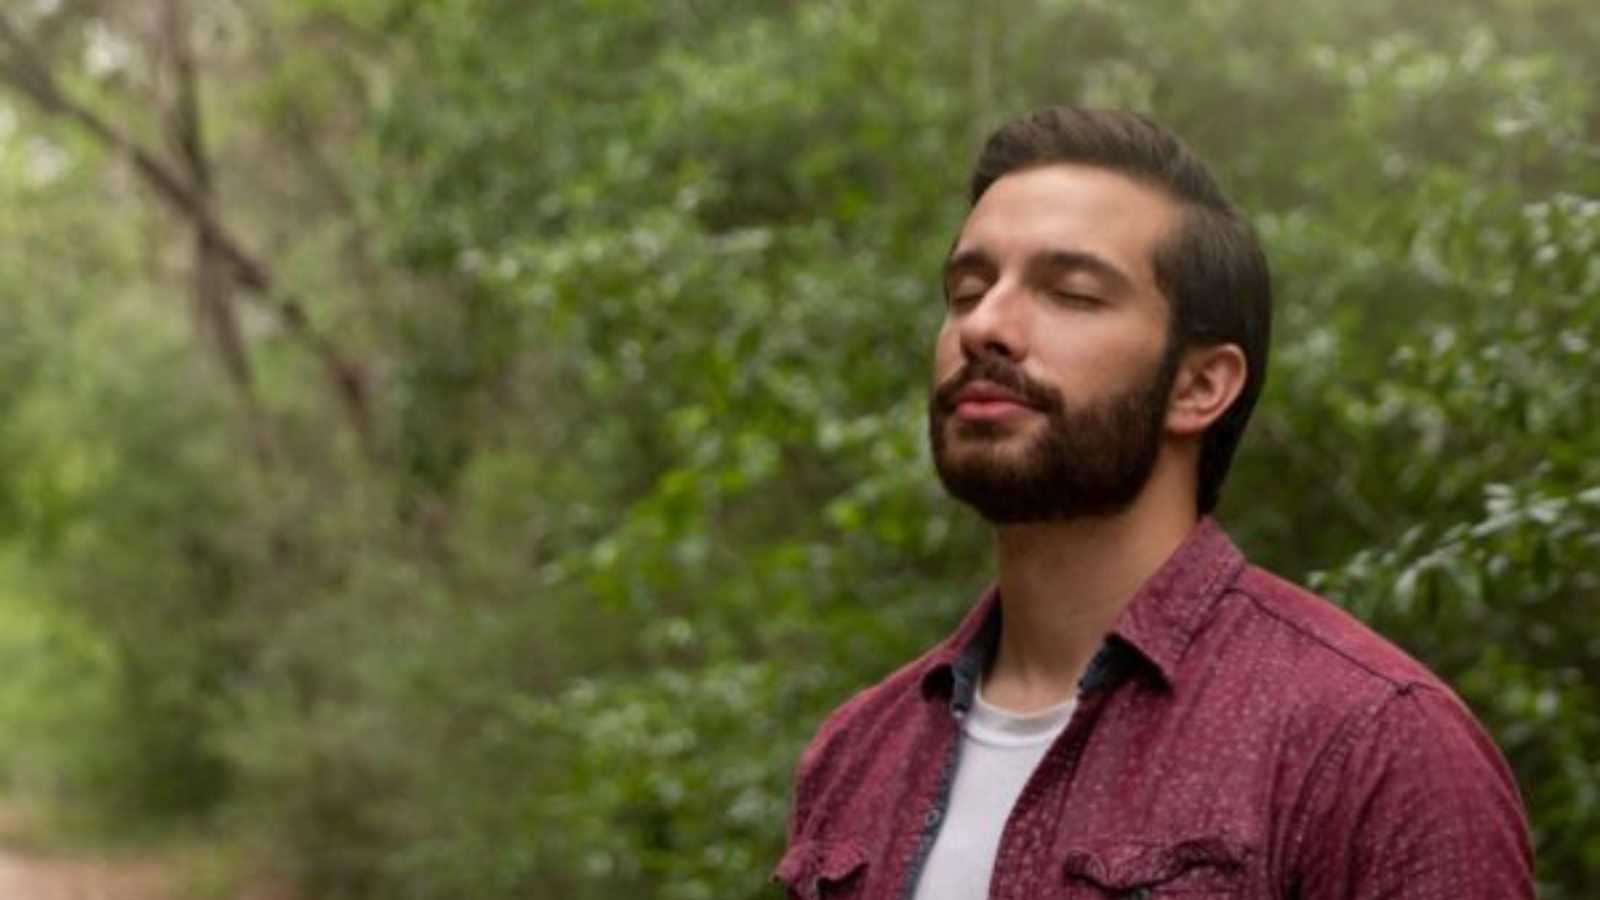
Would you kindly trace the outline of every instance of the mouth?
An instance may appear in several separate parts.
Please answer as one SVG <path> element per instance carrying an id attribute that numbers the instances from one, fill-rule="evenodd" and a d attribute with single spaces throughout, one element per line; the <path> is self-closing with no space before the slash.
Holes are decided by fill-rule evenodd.
<path id="1" fill-rule="evenodd" d="M 965 386 L 954 395 L 952 405 L 955 416 L 961 420 L 990 422 L 1015 418 L 1039 412 L 1038 408 L 1018 393 L 988 381 L 979 380 Z"/>

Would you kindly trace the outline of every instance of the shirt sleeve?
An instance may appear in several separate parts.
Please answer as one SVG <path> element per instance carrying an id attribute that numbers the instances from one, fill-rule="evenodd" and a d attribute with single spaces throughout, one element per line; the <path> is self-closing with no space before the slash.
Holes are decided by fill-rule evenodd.
<path id="1" fill-rule="evenodd" d="M 1296 847 L 1291 848 L 1292 876 L 1304 900 L 1530 900 L 1535 896 L 1532 853 L 1525 818 L 1514 780 L 1496 747 L 1457 698 L 1437 686 L 1405 684 L 1348 729 L 1329 751 L 1310 789 Z"/>

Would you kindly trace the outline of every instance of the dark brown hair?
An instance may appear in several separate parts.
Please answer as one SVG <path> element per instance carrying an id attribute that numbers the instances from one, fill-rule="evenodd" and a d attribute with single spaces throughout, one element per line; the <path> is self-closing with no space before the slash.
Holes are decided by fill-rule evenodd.
<path id="1" fill-rule="evenodd" d="M 975 163 L 970 180 L 970 198 L 973 205 L 1000 177 L 1022 170 L 1058 163 L 1088 165 L 1110 170 L 1162 191 L 1183 208 L 1179 226 L 1156 250 L 1152 262 L 1157 282 L 1172 308 L 1169 352 L 1176 354 L 1192 346 L 1239 345 L 1249 367 L 1241 395 L 1204 435 L 1198 476 L 1198 508 L 1203 514 L 1213 511 L 1234 454 L 1265 381 L 1270 334 L 1271 292 L 1268 264 L 1254 233 L 1198 158 L 1175 135 L 1144 116 L 1121 110 L 1050 107 L 1005 125 L 991 135 Z"/>

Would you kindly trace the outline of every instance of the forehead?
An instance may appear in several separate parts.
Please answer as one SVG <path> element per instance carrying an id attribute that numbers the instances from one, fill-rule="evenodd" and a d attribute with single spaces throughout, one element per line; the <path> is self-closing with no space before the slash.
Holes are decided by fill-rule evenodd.
<path id="1" fill-rule="evenodd" d="M 952 254 L 976 251 L 1002 266 L 1013 257 L 1024 258 L 1046 252 L 1092 253 L 1124 271 L 1136 281 L 1153 283 L 1152 256 L 1155 249 L 1177 224 L 1179 204 L 1161 191 L 1113 171 L 1092 166 L 1057 164 L 1023 170 L 1004 176 L 993 183 L 976 204 L 963 225 Z"/>

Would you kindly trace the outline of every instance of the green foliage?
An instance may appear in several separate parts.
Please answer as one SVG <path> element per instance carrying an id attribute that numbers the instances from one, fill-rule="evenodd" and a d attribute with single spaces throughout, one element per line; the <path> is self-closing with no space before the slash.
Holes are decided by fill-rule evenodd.
<path id="1" fill-rule="evenodd" d="M 753 732 L 789 743 L 805 738 L 809 725 L 794 714 L 819 699 L 800 696 L 802 686 L 774 665 L 741 663 L 706 666 L 691 675 L 670 671 L 652 678 L 579 683 L 546 709 L 549 726 L 583 747 L 558 802 L 548 810 L 550 858 L 575 862 L 568 897 L 611 896 L 618 890 L 644 891 L 673 900 L 703 900 L 751 892 L 751 874 L 766 868 L 779 850 L 771 824 L 784 817 L 790 768 L 780 754 L 750 754 L 730 758 L 724 748 L 745 743 Z"/>
<path id="2" fill-rule="evenodd" d="M 0 719 L 6 726 L 0 737 L 0 754 L 7 760 L 7 786 L 11 791 L 39 793 L 75 788 L 105 788 L 118 765 L 98 739 L 111 730 L 116 717 L 112 657 L 98 632 L 39 601 L 36 590 L 16 560 L 7 559 L 0 573 L 0 677 Z"/>
<path id="3" fill-rule="evenodd" d="M 826 710 L 944 633 L 985 579 L 988 543 L 980 525 L 940 496 L 922 439 L 928 347 L 941 314 L 936 268 L 963 213 L 964 166 L 989 126 L 1038 104 L 1067 101 L 1144 106 L 1190 138 L 1257 222 L 1273 260 L 1280 301 L 1269 389 L 1224 500 L 1223 518 L 1255 558 L 1344 602 L 1453 681 L 1505 748 L 1531 807 L 1546 898 L 1586 898 L 1600 885 L 1597 705 L 1600 431 L 1596 429 L 1600 211 L 1592 53 L 1597 24 L 1577 0 L 1516 0 L 1402 9 L 1372 0 L 1287 9 L 1257 0 L 1209 0 L 1168 11 L 1106 0 L 977 4 L 576 0 L 543 3 L 251 0 L 252 26 L 210 46 L 226 215 L 276 255 L 279 276 L 321 329 L 371 371 L 378 449 L 368 460 L 353 452 L 306 349 L 263 320 L 246 319 L 276 457 L 251 458 L 246 414 L 191 349 L 181 228 L 135 204 L 127 218 L 99 212 L 126 199 L 125 171 L 70 128 L 0 115 L 0 236 L 25 252 L 0 258 L 0 324 L 23 339 L 0 344 L 0 523 L 11 562 L 0 584 L 0 648 L 16 675 L 0 695 L 0 735 L 15 782 L 143 809 L 202 810 L 261 836 L 314 898 L 763 897 L 799 748 Z M 68 689 L 73 660 L 94 675 Z"/>

